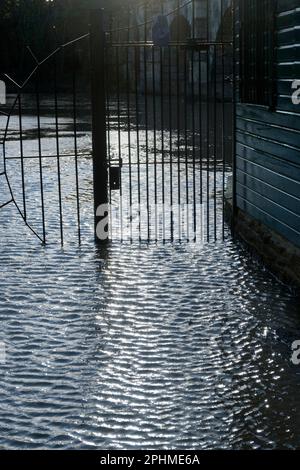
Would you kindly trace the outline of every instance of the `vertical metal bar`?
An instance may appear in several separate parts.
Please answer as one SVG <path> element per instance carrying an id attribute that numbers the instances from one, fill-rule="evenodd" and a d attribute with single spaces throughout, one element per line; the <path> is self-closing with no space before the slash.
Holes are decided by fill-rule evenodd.
<path id="1" fill-rule="evenodd" d="M 176 63 L 177 71 L 177 128 L 177 169 L 178 175 L 177 173 L 178 195 L 178 238 L 181 242 L 181 170 L 180 139 L 181 141 L 180 128 L 181 123 L 180 116 L 180 62 L 179 51 L 179 47 L 177 44 L 176 48 L 177 60 L 176 58 L 177 65 Z"/>
<path id="2" fill-rule="evenodd" d="M 112 52 L 112 48 L 110 48 L 108 53 L 108 47 L 105 50 L 105 56 L 104 60 L 106 65 L 105 73 L 106 95 L 106 116 L 107 138 L 107 154 L 108 166 L 110 169 L 111 165 L 111 117 L 110 94 L 111 90 L 110 83 L 112 83 L 108 80 L 108 76 L 111 70 L 112 64 L 111 58 Z M 110 214 L 111 216 L 112 206 L 112 189 L 109 183 L 109 194 Z M 110 29 L 114 28 L 113 27 L 113 18 L 111 13 L 109 19 L 110 25 Z M 113 33 L 109 33 L 109 42 L 112 43 Z M 110 232 L 112 238 L 113 236 L 113 228 L 111 222 L 110 227 Z"/>
<path id="3" fill-rule="evenodd" d="M 118 130 L 117 128 L 118 138 L 118 165 L 121 166 L 121 151 L 122 147 L 121 140 L 121 119 L 120 112 L 121 114 L 120 97 L 120 50 L 121 42 L 120 37 L 121 31 L 120 33 L 121 21 L 120 14 L 118 14 L 118 25 L 117 42 L 119 46 L 116 47 L 116 68 L 117 88 L 116 93 L 117 91 L 117 124 Z M 120 185 L 119 196 L 120 218 L 120 226 L 121 244 L 123 241 L 123 202 L 122 179 L 122 168 L 120 168 Z"/>
<path id="4" fill-rule="evenodd" d="M 202 116 L 203 108 L 202 110 L 203 105 L 202 100 L 202 54 L 200 49 L 199 54 L 199 137 L 200 143 L 199 141 L 200 157 L 200 203 L 202 207 L 203 201 L 203 143 L 202 122 Z"/>
<path id="5" fill-rule="evenodd" d="M 180 116 L 181 100 L 180 96 L 181 92 L 180 83 L 180 46 L 178 45 L 180 40 L 179 10 L 180 8 L 180 0 L 177 0 L 177 5 L 178 13 L 177 18 L 176 41 L 177 42 L 176 49 L 176 81 L 177 91 L 176 89 L 177 97 L 177 143 L 177 174 L 178 196 L 178 239 L 180 243 L 181 241 L 181 188 L 181 157 L 180 148 L 181 134 L 180 130 L 181 122 Z"/>
<path id="6" fill-rule="evenodd" d="M 221 0 L 221 40 L 222 44 L 220 49 L 221 57 L 221 150 L 222 172 L 222 227 L 222 239 L 224 242 L 225 236 L 225 173 L 226 169 L 225 160 L 225 64 L 224 57 L 226 50 L 223 44 L 225 40 L 224 35 L 224 13 L 225 15 L 224 6 L 224 0 Z"/>
<path id="7" fill-rule="evenodd" d="M 126 61 L 126 81 L 127 109 L 127 118 L 128 140 L 128 178 L 129 200 L 129 211 L 128 215 L 130 235 L 130 243 L 133 243 L 133 233 L 132 206 L 133 202 L 132 193 L 132 159 L 131 136 L 131 85 L 132 81 L 131 78 L 130 71 L 132 71 L 129 66 L 131 57 L 130 50 L 129 46 L 127 46 Z M 128 4 L 126 11 L 127 17 L 127 38 L 128 44 L 130 41 L 130 7 Z"/>
<path id="8" fill-rule="evenodd" d="M 123 240 L 123 201 L 122 180 L 121 167 L 122 157 L 122 153 L 121 130 L 121 121 L 120 116 L 121 112 L 120 99 L 120 59 L 119 55 L 120 47 L 116 46 L 116 72 L 117 88 L 116 92 L 117 104 L 117 125 L 118 147 L 118 164 L 120 168 L 120 189 L 119 193 L 120 203 L 120 227 L 121 243 Z"/>
<path id="9" fill-rule="evenodd" d="M 164 51 L 162 47 L 160 47 L 160 88 L 161 88 L 160 92 L 161 100 L 160 99 L 161 105 L 161 133 L 162 145 L 161 143 L 162 155 L 161 169 L 162 175 L 162 200 L 163 212 L 162 210 L 163 216 L 163 243 L 167 242 L 166 241 L 165 226 L 165 157 L 164 152 L 165 154 L 164 131 L 164 74 L 164 67 L 163 69 L 164 61 Z M 161 15 L 165 14 L 164 13 L 164 2 L 165 1 L 161 0 Z"/>
<path id="10" fill-rule="evenodd" d="M 222 104 L 221 117 L 221 143 L 222 149 L 221 147 L 222 169 L 222 240 L 226 239 L 225 238 L 225 175 L 226 171 L 225 154 L 225 60 L 224 62 L 225 49 L 223 43 L 221 47 L 222 61 L 222 81 L 221 88 L 222 86 L 221 97 Z"/>
<path id="11" fill-rule="evenodd" d="M 145 108 L 145 133 L 146 143 L 145 141 L 146 147 L 146 187 L 147 221 L 147 233 L 148 243 L 150 240 L 150 206 L 149 183 L 149 150 L 148 127 L 148 90 L 147 67 L 147 47 L 145 46 L 143 51 L 144 57 L 144 86 Z M 147 41 L 147 10 L 148 6 L 146 3 L 145 8 L 145 23 L 144 36 L 145 44 Z"/>
<path id="12" fill-rule="evenodd" d="M 207 195 L 207 240 L 209 243 L 210 237 L 210 70 L 210 45 L 207 48 L 207 65 L 206 63 L 207 69 L 207 110 L 206 123 L 207 127 L 206 132 L 207 143 L 206 148 L 207 153 L 206 157 L 207 163 L 206 162 L 207 174 L 207 182 L 206 180 L 207 185 L 206 189 Z"/>
<path id="13" fill-rule="evenodd" d="M 214 77 L 213 84 L 214 88 L 213 97 L 213 115 L 214 117 L 213 122 L 214 142 L 213 140 L 214 157 L 213 162 L 214 168 L 213 172 L 214 176 L 214 181 L 213 183 L 214 187 L 213 191 L 214 203 L 214 240 L 217 241 L 217 47 L 218 46 L 214 45 L 213 50 L 213 54 L 214 68 L 213 73 Z"/>
<path id="14" fill-rule="evenodd" d="M 164 135 L 164 99 L 163 66 L 163 49 L 164 48 L 160 47 L 160 89 L 161 87 L 160 94 L 161 117 L 161 156 L 162 160 L 161 164 L 162 178 L 162 190 L 163 222 L 163 243 L 165 243 L 165 157 L 164 152 L 165 154 Z"/>
<path id="15" fill-rule="evenodd" d="M 184 85 L 184 130 L 185 152 L 185 175 L 186 197 L 186 220 L 187 240 L 189 243 L 189 221 L 188 217 L 189 195 L 189 175 L 188 152 L 188 113 L 187 108 L 188 96 L 187 83 L 188 79 L 187 58 L 187 50 L 188 49 L 184 48 L 184 54 L 183 58 L 184 62 L 184 81 L 183 79 Z"/>
<path id="16" fill-rule="evenodd" d="M 76 74 L 74 70 L 73 75 L 73 115 L 74 137 L 74 143 L 75 165 L 75 170 L 76 192 L 77 214 L 78 235 L 79 245 L 81 242 L 81 228 L 80 209 L 80 205 L 79 182 L 78 159 L 78 152 L 77 129 L 77 104 L 76 81 Z"/>
<path id="17" fill-rule="evenodd" d="M 137 161 L 138 183 L 138 215 L 139 221 L 138 225 L 139 235 L 139 241 L 141 241 L 141 216 L 140 212 L 141 206 L 141 177 L 140 154 L 140 144 L 139 125 L 140 121 L 139 98 L 139 87 L 138 83 L 139 79 L 140 52 L 140 47 L 136 47 L 135 50 L 135 93 L 136 115 L 136 128 L 137 150 Z"/>
<path id="18" fill-rule="evenodd" d="M 131 92 L 130 87 L 130 75 L 129 71 L 130 51 L 128 46 L 127 49 L 127 64 L 126 68 L 127 82 L 127 116 L 128 124 L 127 122 L 128 130 L 128 152 L 129 174 L 129 202 L 130 208 L 129 206 L 130 236 L 130 241 L 132 244 L 133 238 L 132 215 L 132 205 L 133 201 L 132 196 L 132 165 L 131 142 L 131 114 L 130 109 L 131 101 L 130 96 Z M 128 37 L 129 35 L 129 29 L 128 31 Z M 129 36 L 128 39 L 129 41 Z"/>
<path id="19" fill-rule="evenodd" d="M 233 44 L 232 46 L 233 50 L 233 55 L 232 53 L 233 61 L 233 89 L 232 106 L 233 110 L 232 115 L 232 129 L 233 127 L 232 136 L 232 212 L 231 229 L 234 236 L 235 230 L 235 224 L 237 209 L 237 199 L 236 176 L 236 113 L 236 101 L 237 97 L 236 95 L 237 91 L 236 89 L 237 77 L 236 62 L 237 58 L 236 41 L 236 11 L 237 5 L 236 0 L 232 0 L 232 16 Z"/>
<path id="20" fill-rule="evenodd" d="M 193 241 L 196 242 L 197 219 L 196 218 L 196 134 L 195 105 L 195 81 L 194 77 L 195 69 L 194 65 L 195 57 L 194 51 L 192 51 L 192 59 L 191 57 L 192 65 L 191 73 L 192 81 L 191 85 L 192 101 L 192 169 L 193 191 Z"/>
<path id="21" fill-rule="evenodd" d="M 23 136 L 23 132 L 22 113 L 22 109 L 21 94 L 19 94 L 18 99 L 19 122 L 20 144 L 20 154 L 21 168 L 22 190 L 24 218 L 25 222 L 27 219 L 26 199 L 25 186 L 25 176 L 24 161 L 24 157 Z"/>
<path id="22" fill-rule="evenodd" d="M 104 73 L 105 67 L 105 42 L 103 18 L 103 10 L 91 11 L 90 22 L 90 42 L 91 64 L 92 111 L 92 129 L 93 151 L 93 168 L 94 190 L 94 206 L 95 228 L 95 236 L 96 242 L 108 242 L 109 236 L 98 237 L 97 230 L 98 223 L 103 221 L 108 209 L 108 182 L 106 132 L 106 100 L 105 77 Z M 102 213 L 96 212 L 100 206 L 104 209 Z"/>
<path id="23" fill-rule="evenodd" d="M 58 182 L 59 208 L 60 220 L 60 228 L 61 244 L 63 245 L 64 242 L 63 223 L 62 195 L 61 175 L 60 158 L 60 152 L 59 133 L 59 129 L 58 106 L 58 101 L 57 78 L 57 61 L 55 57 L 54 66 L 54 94 L 55 116 L 55 125 L 56 147 L 57 172 Z"/>
<path id="24" fill-rule="evenodd" d="M 206 150 L 207 153 L 206 158 L 207 159 L 206 164 L 207 173 L 206 177 L 207 207 L 207 221 L 206 219 L 207 227 L 207 240 L 209 243 L 210 237 L 210 167 L 209 169 L 210 161 L 210 71 L 211 73 L 210 64 L 210 47 L 208 44 L 207 49 L 206 65 L 207 71 L 206 70 L 207 90 L 207 104 L 206 127 L 207 125 L 206 133 L 206 137 L 207 141 Z M 207 19 L 207 41 L 210 42 L 210 9 L 209 4 L 210 6 L 209 0 L 207 0 L 206 4 L 207 8 L 206 7 L 207 16 L 206 21 Z"/>
<path id="25" fill-rule="evenodd" d="M 170 163 L 170 207 L 171 211 L 170 215 L 171 233 L 171 242 L 175 241 L 174 240 L 174 224 L 173 201 L 173 155 L 172 153 L 173 149 L 173 145 L 172 138 L 173 140 L 172 129 L 172 50 L 170 45 L 169 48 L 169 64 L 168 62 L 169 73 L 168 78 L 169 76 L 169 141 Z"/>
<path id="26" fill-rule="evenodd" d="M 191 54 L 191 89 L 192 111 L 192 164 L 193 168 L 192 172 L 193 182 L 193 241 L 196 242 L 197 219 L 196 218 L 196 147 L 195 134 L 196 130 L 195 121 L 195 82 L 194 78 L 195 70 L 194 64 L 195 60 L 195 56 L 194 49 L 192 49 Z M 192 31 L 193 39 L 195 39 L 195 1 L 193 0 L 192 5 Z"/>
<path id="27" fill-rule="evenodd" d="M 46 238 L 45 215 L 44 197 L 43 176 L 43 170 L 42 157 L 41 134 L 41 126 L 40 107 L 40 103 L 39 80 L 39 74 L 37 75 L 36 84 L 36 97 L 37 115 L 38 137 L 38 144 L 39 162 L 40 184 L 42 215 L 43 239 L 44 244 L 45 242 L 46 244 Z"/>
<path id="28" fill-rule="evenodd" d="M 155 212 L 155 241 L 156 243 L 158 238 L 157 213 L 157 204 L 158 200 L 157 189 L 157 134 L 156 111 L 156 84 L 155 79 L 156 81 L 155 72 L 155 49 L 153 46 L 152 51 L 152 75 L 153 97 L 153 128 L 154 150 L 154 190 Z"/>
<path id="29" fill-rule="evenodd" d="M 111 154 L 111 123 L 110 125 L 111 117 L 110 94 L 110 89 L 108 85 L 109 81 L 107 79 L 110 69 L 111 64 L 108 60 L 109 55 L 107 49 L 105 51 L 105 62 L 107 65 L 107 71 L 104 71 L 105 75 L 106 85 L 107 83 L 106 90 L 106 115 L 107 137 L 107 153 L 108 167 L 110 168 L 112 163 Z M 113 239 L 115 232 L 115 227 L 113 226 L 112 213 L 112 188 L 110 183 L 108 188 L 109 198 L 109 211 L 111 223 L 109 229 L 111 239 Z"/>

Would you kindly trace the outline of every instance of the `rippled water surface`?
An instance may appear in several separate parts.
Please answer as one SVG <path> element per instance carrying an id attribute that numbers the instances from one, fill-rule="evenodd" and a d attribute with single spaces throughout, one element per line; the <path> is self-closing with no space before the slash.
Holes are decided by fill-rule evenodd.
<path id="1" fill-rule="evenodd" d="M 0 298 L 1 339 L 6 345 L 7 362 L 1 365 L 2 377 L 0 388 L 0 443 L 5 448 L 192 448 L 299 447 L 300 430 L 299 396 L 300 370 L 290 364 L 290 344 L 298 335 L 300 322 L 298 301 L 258 266 L 252 263 L 241 249 L 229 241 L 224 244 L 208 245 L 200 250 L 193 245 L 161 247 L 113 245 L 99 252 L 91 246 L 81 249 L 42 248 L 21 237 L 1 232 L 1 275 Z"/>
<path id="2" fill-rule="evenodd" d="M 121 244 L 116 242 L 98 250 L 88 238 L 80 249 L 76 243 L 66 244 L 64 249 L 54 243 L 44 247 L 27 231 L 14 207 L 8 206 L 0 211 L 0 341 L 2 345 L 0 395 L 0 447 L 5 448 L 71 448 L 126 449 L 291 448 L 300 447 L 300 368 L 291 363 L 291 343 L 300 337 L 299 298 L 279 283 L 248 255 L 243 248 L 229 238 L 224 243 L 208 244 Z M 89 165 L 84 159 L 80 166 Z"/>

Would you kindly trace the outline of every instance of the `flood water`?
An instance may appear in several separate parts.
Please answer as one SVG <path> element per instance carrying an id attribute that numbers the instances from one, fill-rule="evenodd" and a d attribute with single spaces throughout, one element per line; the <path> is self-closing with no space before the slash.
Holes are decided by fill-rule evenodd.
<path id="1" fill-rule="evenodd" d="M 54 159 L 45 161 L 46 188 L 48 192 L 48 229 L 51 242 L 44 247 L 24 225 L 15 207 L 11 204 L 0 211 L 0 343 L 2 348 L 0 394 L 0 447 L 7 449 L 94 449 L 249 449 L 300 448 L 300 367 L 291 363 L 291 344 L 300 338 L 300 317 L 299 298 L 267 272 L 239 243 L 232 240 L 227 229 L 225 240 L 214 243 L 121 243 L 117 240 L 102 248 L 95 247 L 92 238 L 90 134 L 82 118 L 80 138 L 80 189 L 82 209 L 82 246 L 76 243 L 76 199 L 68 191 L 74 177 L 74 160 L 65 158 L 61 168 L 67 183 L 64 187 L 65 247 L 56 242 L 57 209 L 54 193 Z M 38 230 L 41 217 L 38 212 L 39 191 L 34 162 L 28 161 L 25 168 L 30 192 L 27 203 L 31 222 Z M 51 118 L 46 113 L 42 117 L 44 123 L 43 148 L 55 155 L 55 138 Z M 8 169 L 14 191 L 21 205 L 18 161 L 10 160 Z M 37 151 L 30 130 L 35 119 L 29 111 L 23 122 L 26 144 L 32 153 Z M 61 148 L 72 153 L 67 117 L 65 131 L 61 138 Z M 15 156 L 19 144 L 15 130 L 7 147 L 7 156 Z"/>

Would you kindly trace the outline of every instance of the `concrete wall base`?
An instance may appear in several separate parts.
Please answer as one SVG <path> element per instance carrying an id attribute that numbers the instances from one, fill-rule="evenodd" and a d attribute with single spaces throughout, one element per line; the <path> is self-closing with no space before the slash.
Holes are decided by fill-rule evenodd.
<path id="1" fill-rule="evenodd" d="M 251 252 L 259 257 L 273 274 L 280 280 L 289 286 L 300 292 L 300 249 L 295 246 L 281 236 L 258 221 L 254 219 L 238 208 L 235 216 L 233 230 L 236 236 L 246 243 Z M 232 209 L 231 202 L 226 201 L 226 216 L 228 220 L 232 220 Z"/>

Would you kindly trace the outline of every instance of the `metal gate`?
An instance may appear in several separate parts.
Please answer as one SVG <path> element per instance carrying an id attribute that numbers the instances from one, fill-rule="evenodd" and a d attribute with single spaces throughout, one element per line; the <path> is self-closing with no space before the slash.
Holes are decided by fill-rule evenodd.
<path id="1" fill-rule="evenodd" d="M 92 12 L 89 33 L 59 46 L 45 58 L 39 58 L 29 49 L 34 68 L 22 84 L 5 75 L 5 80 L 14 91 L 5 107 L 0 109 L 1 211 L 14 204 L 28 228 L 44 243 L 51 241 L 82 240 L 96 234 L 96 241 L 116 240 L 136 242 L 203 242 L 224 239 L 227 232 L 225 221 L 225 196 L 227 184 L 232 172 L 234 91 L 233 75 L 232 10 L 229 0 L 215 0 L 220 7 L 218 28 L 212 28 L 216 21 L 216 12 L 210 9 L 211 1 L 188 0 L 185 4 L 178 0 L 176 10 L 164 11 L 165 1 L 157 11 L 158 2 L 146 2 L 139 22 L 130 8 L 120 10 L 119 15 L 104 19 L 102 10 Z M 201 22 L 197 20 L 196 4 L 202 5 Z"/>
<path id="2" fill-rule="evenodd" d="M 92 169 L 91 130 L 90 56 L 89 33 L 63 44 L 57 45 L 48 56 L 40 58 L 28 47 L 28 58 L 33 63 L 31 73 L 21 82 L 6 74 L 2 77 L 9 91 L 5 105 L 0 108 L 0 210 L 10 210 L 8 219 L 13 220 L 15 214 L 20 217 L 35 236 L 44 244 L 60 240 L 61 244 L 72 241 L 79 244 L 93 235 L 93 193 L 92 189 L 93 173 Z"/>
<path id="3" fill-rule="evenodd" d="M 222 10 L 219 32 L 211 39 L 209 10 L 207 1 L 206 30 L 202 38 L 197 37 L 195 11 L 195 2 L 191 1 L 184 5 L 191 8 L 191 30 L 181 14 L 182 5 L 171 12 L 161 10 L 156 18 L 145 4 L 143 21 L 138 25 L 134 22 L 130 11 L 120 13 L 120 17 L 111 19 L 105 43 L 107 138 L 107 155 L 109 174 L 110 238 L 125 241 L 144 241 L 148 242 L 189 241 L 200 242 L 222 239 L 226 236 L 225 215 L 225 195 L 227 183 L 232 171 L 233 77 L 232 71 L 233 57 L 231 7 L 227 13 L 229 21 L 222 23 L 227 14 Z M 153 41 L 154 29 L 160 27 L 159 22 L 163 25 L 171 24 L 170 29 L 166 29 L 164 43 L 158 45 Z"/>

